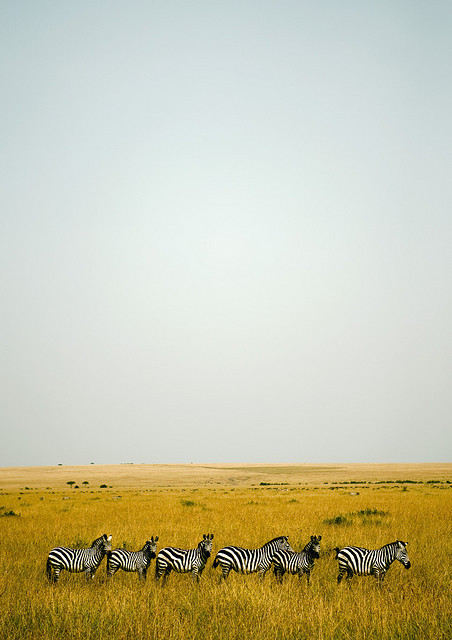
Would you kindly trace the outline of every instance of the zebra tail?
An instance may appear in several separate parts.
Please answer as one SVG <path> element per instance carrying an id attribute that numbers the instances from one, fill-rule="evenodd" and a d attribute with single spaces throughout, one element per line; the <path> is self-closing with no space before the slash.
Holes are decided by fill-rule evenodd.
<path id="1" fill-rule="evenodd" d="M 46 568 L 46 572 L 47 578 L 48 578 L 50 582 L 52 578 L 52 569 L 51 565 L 50 558 L 47 559 Z"/>
<path id="2" fill-rule="evenodd" d="M 219 565 L 219 561 L 217 557 L 216 557 L 214 561 L 212 566 L 214 569 Z"/>
<path id="3" fill-rule="evenodd" d="M 337 548 L 334 548 L 335 555 L 336 553 L 335 559 L 338 559 L 338 555 L 340 551 L 340 548 L 336 547 Z"/>
<path id="4" fill-rule="evenodd" d="M 110 561 L 112 553 L 111 549 L 106 552 L 107 560 L 107 571 L 109 570 L 110 566 Z"/>

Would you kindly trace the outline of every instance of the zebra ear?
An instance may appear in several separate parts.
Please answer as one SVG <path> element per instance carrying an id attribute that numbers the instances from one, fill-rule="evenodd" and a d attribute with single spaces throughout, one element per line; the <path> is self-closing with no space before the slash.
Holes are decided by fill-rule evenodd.
<path id="1" fill-rule="evenodd" d="M 322 535 L 319 535 L 318 537 L 318 541 L 320 541 L 322 539 Z"/>
<path id="2" fill-rule="evenodd" d="M 210 539 L 211 541 L 214 537 L 214 534 L 210 534 Z"/>
<path id="3" fill-rule="evenodd" d="M 154 537 L 156 538 L 153 538 L 154 542 L 157 542 L 159 540 L 159 536 L 158 535 Z"/>
<path id="4" fill-rule="evenodd" d="M 107 539 L 107 541 L 111 541 L 112 537 L 112 535 L 109 535 Z"/>
<path id="5" fill-rule="evenodd" d="M 203 534 L 203 539 L 206 540 L 206 534 Z"/>

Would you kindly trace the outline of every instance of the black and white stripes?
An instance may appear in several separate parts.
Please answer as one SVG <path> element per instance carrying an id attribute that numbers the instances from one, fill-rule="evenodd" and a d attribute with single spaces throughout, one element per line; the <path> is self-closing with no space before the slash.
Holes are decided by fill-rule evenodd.
<path id="1" fill-rule="evenodd" d="M 57 584 L 62 570 L 73 572 L 84 572 L 87 580 L 92 579 L 104 556 L 107 555 L 107 575 L 109 579 L 120 569 L 126 572 L 136 572 L 139 579 L 144 581 L 152 559 L 156 558 L 155 578 L 164 584 L 171 572 L 184 573 L 191 572 L 194 581 L 198 581 L 205 568 L 212 551 L 214 534 L 204 534 L 197 547 L 192 549 L 183 549 L 176 547 L 164 547 L 156 557 L 158 536 L 151 537 L 139 551 L 130 551 L 120 548 L 111 551 L 111 535 L 104 534 L 95 540 L 89 548 L 80 548 L 57 547 L 51 550 L 47 557 L 46 571 L 48 579 Z M 231 571 L 244 574 L 257 573 L 261 579 L 273 564 L 275 578 L 280 583 L 285 573 L 301 575 L 306 574 L 308 585 L 315 560 L 319 558 L 321 535 L 312 535 L 303 550 L 297 553 L 291 548 L 287 536 L 280 536 L 269 541 L 261 547 L 251 549 L 234 546 L 220 548 L 211 567 L 221 567 L 220 582 L 228 577 Z M 373 575 L 379 581 L 383 580 L 387 571 L 396 559 L 407 569 L 411 567 L 406 548 L 407 542 L 396 540 L 377 549 L 369 549 L 356 546 L 338 547 L 334 549 L 339 564 L 338 585 L 346 574 L 348 580 L 355 575 Z"/>
<path id="2" fill-rule="evenodd" d="M 213 569 L 220 565 L 222 570 L 220 581 L 227 578 L 231 570 L 241 573 L 249 573 L 258 572 L 262 578 L 270 567 L 274 555 L 277 551 L 284 550 L 293 551 L 290 546 L 287 536 L 280 536 L 268 542 L 261 547 L 256 549 L 250 549 L 234 546 L 228 546 L 219 550 L 213 564 Z"/>
<path id="3" fill-rule="evenodd" d="M 156 578 L 157 582 L 163 575 L 163 584 L 165 583 L 172 570 L 181 573 L 191 572 L 194 580 L 199 581 L 200 577 L 211 554 L 212 546 L 213 534 L 204 534 L 196 549 L 183 549 L 172 547 L 166 547 L 159 552 L 156 562 Z"/>
<path id="4" fill-rule="evenodd" d="M 310 540 L 301 552 L 298 553 L 286 550 L 280 550 L 276 551 L 272 559 L 274 570 L 274 574 L 280 583 L 285 573 L 296 574 L 301 578 L 306 573 L 308 585 L 310 582 L 310 574 L 314 566 L 314 561 L 319 558 L 320 552 L 320 543 L 322 536 L 316 536 L 312 535 Z"/>
<path id="5" fill-rule="evenodd" d="M 127 572 L 136 572 L 140 580 L 146 580 L 146 575 L 152 559 L 156 557 L 157 542 L 160 536 L 156 536 L 147 541 L 140 551 L 129 551 L 125 549 L 119 548 L 107 553 L 107 577 L 111 577 L 120 569 Z"/>
<path id="6" fill-rule="evenodd" d="M 66 570 L 70 572 L 80 572 L 84 571 L 87 580 L 92 579 L 97 569 L 105 554 L 111 550 L 111 541 L 112 537 L 105 534 L 94 540 L 90 548 L 75 549 L 64 547 L 57 547 L 51 550 L 47 560 L 46 571 L 48 579 L 54 583 L 58 582 L 59 576 L 62 569 Z"/>
<path id="7" fill-rule="evenodd" d="M 386 573 L 392 563 L 397 559 L 407 570 L 411 566 L 406 549 L 407 542 L 397 540 L 384 546 L 379 549 L 371 550 L 365 548 L 349 546 L 341 549 L 335 547 L 336 555 L 339 565 L 339 573 L 337 579 L 339 584 L 346 573 L 349 580 L 355 575 L 374 575 L 377 580 L 383 580 Z"/>

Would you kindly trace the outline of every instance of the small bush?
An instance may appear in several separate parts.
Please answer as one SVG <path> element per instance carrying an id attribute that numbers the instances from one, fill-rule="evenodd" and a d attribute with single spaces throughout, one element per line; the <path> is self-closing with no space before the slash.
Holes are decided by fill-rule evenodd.
<path id="1" fill-rule="evenodd" d="M 351 512 L 345 515 L 339 515 L 332 518 L 325 519 L 323 522 L 324 524 L 344 526 L 348 526 L 353 524 L 356 517 L 361 518 L 361 524 L 381 525 L 382 523 L 381 519 L 374 519 L 376 515 L 382 517 L 388 515 L 389 512 L 383 511 L 376 509 L 367 508 L 356 512 Z"/>
<path id="2" fill-rule="evenodd" d="M 368 509 L 358 511 L 350 515 L 365 516 L 385 516 L 389 513 L 385 511 L 381 511 L 377 509 L 373 509 L 367 508 Z"/>
<path id="3" fill-rule="evenodd" d="M 279 482 L 260 482 L 260 486 L 286 486 L 290 483 L 285 482 L 277 483 Z"/>
<path id="4" fill-rule="evenodd" d="M 5 511 L 5 512 L 0 514 L 0 516 L 7 517 L 19 517 L 21 513 L 17 513 L 12 510 L 8 510 L 10 511 Z"/>
<path id="5" fill-rule="evenodd" d="M 331 525 L 348 526 L 354 523 L 353 522 L 353 521 L 346 516 L 342 515 L 339 515 L 332 518 L 325 519 L 323 522 L 325 524 Z"/>

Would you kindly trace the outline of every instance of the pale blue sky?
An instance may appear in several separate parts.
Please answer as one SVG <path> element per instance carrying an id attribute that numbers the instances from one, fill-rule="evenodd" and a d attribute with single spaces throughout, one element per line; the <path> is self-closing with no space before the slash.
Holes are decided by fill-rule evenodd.
<path id="1" fill-rule="evenodd" d="M 77 1 L 0 2 L 1 182 L 0 260 L 2 431 L 0 466 L 136 462 L 430 462 L 451 460 L 452 305 L 451 48 L 452 3 L 391 0 L 364 2 L 243 1 Z"/>

